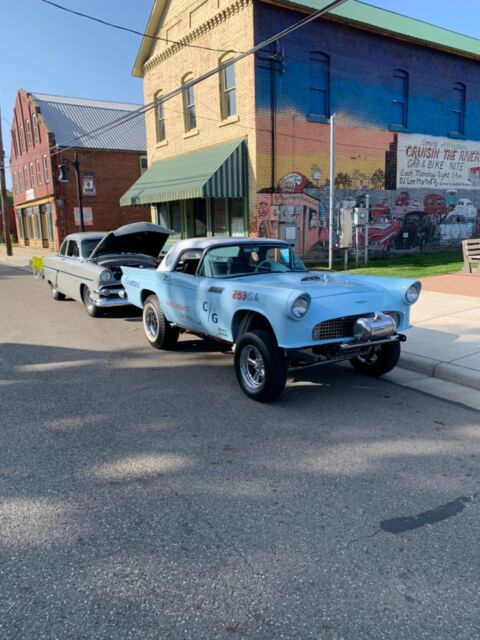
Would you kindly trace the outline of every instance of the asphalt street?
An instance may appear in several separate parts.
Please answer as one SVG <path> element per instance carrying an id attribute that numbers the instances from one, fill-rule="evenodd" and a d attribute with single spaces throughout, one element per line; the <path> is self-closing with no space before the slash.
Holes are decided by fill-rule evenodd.
<path id="1" fill-rule="evenodd" d="M 235 380 L 231 356 L 204 342 L 186 336 L 175 352 L 157 352 L 147 344 L 138 314 L 131 312 L 92 320 L 77 301 L 53 302 L 47 286 L 19 269 L 0 267 L 0 640 L 147 640 L 186 639 L 337 640 L 392 639 L 473 640 L 480 637 L 480 413 L 382 380 L 370 380 L 341 365 L 305 371 L 291 378 L 281 399 L 270 406 L 255 403 L 242 394 Z"/>

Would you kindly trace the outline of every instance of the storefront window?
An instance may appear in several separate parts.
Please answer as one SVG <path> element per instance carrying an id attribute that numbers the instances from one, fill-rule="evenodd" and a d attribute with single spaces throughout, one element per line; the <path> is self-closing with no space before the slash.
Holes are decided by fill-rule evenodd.
<path id="1" fill-rule="evenodd" d="M 231 226 L 231 236 L 245 236 L 244 207 L 244 200 L 240 198 L 235 198 L 230 200 Z"/>
<path id="2" fill-rule="evenodd" d="M 170 228 L 175 232 L 175 236 L 181 236 L 182 231 L 181 210 L 181 202 L 178 201 L 170 203 Z"/>
<path id="3" fill-rule="evenodd" d="M 54 243 L 55 239 L 53 221 L 53 217 L 51 205 L 48 203 L 44 205 L 44 209 L 46 221 L 48 240 Z"/>
<path id="4" fill-rule="evenodd" d="M 206 200 L 202 199 L 196 199 L 193 201 L 193 205 L 195 228 L 195 237 L 202 237 L 207 235 L 207 219 Z"/>
<path id="5" fill-rule="evenodd" d="M 212 224 L 213 231 L 214 236 L 228 236 L 227 216 L 226 199 L 217 198 L 212 200 L 213 226 Z"/>
<path id="6" fill-rule="evenodd" d="M 156 206 L 156 210 L 157 224 L 161 225 L 161 226 L 169 228 L 168 204 L 169 203 L 162 203 Z"/>
<path id="7" fill-rule="evenodd" d="M 19 239 L 24 240 L 24 234 L 22 217 L 21 212 L 18 212 L 17 215 L 17 225 L 18 229 Z"/>

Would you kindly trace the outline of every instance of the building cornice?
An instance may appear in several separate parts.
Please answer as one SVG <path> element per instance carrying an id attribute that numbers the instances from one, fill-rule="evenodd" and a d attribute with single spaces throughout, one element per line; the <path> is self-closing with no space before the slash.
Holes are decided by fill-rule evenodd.
<path id="1" fill-rule="evenodd" d="M 180 51 L 185 47 L 199 38 L 227 21 L 233 16 L 242 11 L 253 3 L 253 0 L 236 0 L 229 5 L 181 38 L 174 44 L 146 61 L 143 67 L 144 74 L 150 71 L 166 60 Z"/>

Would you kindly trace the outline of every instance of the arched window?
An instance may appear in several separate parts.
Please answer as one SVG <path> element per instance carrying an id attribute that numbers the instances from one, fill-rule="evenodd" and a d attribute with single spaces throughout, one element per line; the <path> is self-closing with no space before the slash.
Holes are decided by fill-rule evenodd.
<path id="1" fill-rule="evenodd" d="M 465 125 L 466 90 L 466 86 L 462 83 L 455 83 L 453 86 L 453 98 L 452 121 L 451 133 L 454 133 L 460 135 L 464 135 Z"/>
<path id="2" fill-rule="evenodd" d="M 25 137 L 24 133 L 24 129 L 23 125 L 24 124 L 20 125 L 20 144 L 21 152 L 23 152 L 23 154 L 26 150 Z"/>
<path id="3" fill-rule="evenodd" d="M 33 134 L 34 142 L 37 143 L 39 142 L 39 135 L 38 120 L 36 114 L 33 114 L 32 117 Z"/>
<path id="4" fill-rule="evenodd" d="M 27 119 L 26 124 L 27 144 L 28 146 L 32 146 L 32 134 L 30 120 L 28 120 Z"/>
<path id="5" fill-rule="evenodd" d="M 392 125 L 395 127 L 401 127 L 406 128 L 408 119 L 408 104 L 409 82 L 409 74 L 405 71 L 401 69 L 395 69 L 393 73 L 393 86 L 392 109 Z"/>
<path id="6" fill-rule="evenodd" d="M 330 57 L 324 53 L 318 52 L 312 52 L 310 55 L 309 77 L 310 81 L 310 94 L 309 115 L 313 118 L 330 118 Z"/>
<path id="7" fill-rule="evenodd" d="M 154 102 L 155 104 L 155 115 L 156 135 L 156 139 L 157 143 L 164 141 L 166 138 L 165 108 L 161 93 L 160 91 L 155 94 Z"/>
<path id="8" fill-rule="evenodd" d="M 195 102 L 195 93 L 194 86 L 188 86 L 183 91 L 183 105 L 184 117 L 185 131 L 188 132 L 196 128 L 197 124 Z M 182 85 L 185 85 L 193 79 L 193 74 L 186 74 L 182 80 Z"/>
<path id="9" fill-rule="evenodd" d="M 237 114 L 236 93 L 235 67 L 233 62 L 227 65 L 220 73 L 220 96 L 221 116 L 223 120 Z M 226 53 L 219 61 L 220 65 L 227 62 L 232 53 Z"/>

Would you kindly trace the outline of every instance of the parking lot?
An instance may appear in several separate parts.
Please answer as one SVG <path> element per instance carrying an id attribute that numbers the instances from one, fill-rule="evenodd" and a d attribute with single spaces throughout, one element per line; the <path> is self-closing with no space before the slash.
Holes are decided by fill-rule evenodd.
<path id="1" fill-rule="evenodd" d="M 0 265 L 0 636 L 3 640 L 178 639 L 212 640 L 233 638 L 338 640 L 430 638 L 471 640 L 479 636 L 478 609 L 480 602 L 478 531 L 480 523 L 480 413 L 385 381 L 368 379 L 343 366 L 329 366 L 294 374 L 280 400 L 268 406 L 250 401 L 238 388 L 230 355 L 211 344 L 186 336 L 174 352 L 159 352 L 147 345 L 138 314 L 133 311 L 93 320 L 76 301 L 53 302 L 45 283 L 35 280 L 24 271 Z"/>

